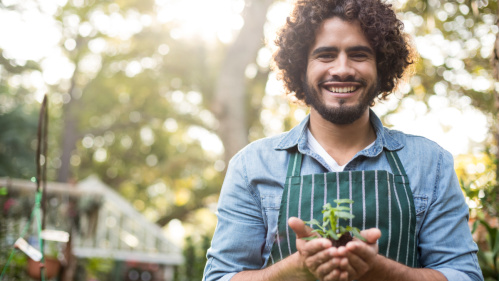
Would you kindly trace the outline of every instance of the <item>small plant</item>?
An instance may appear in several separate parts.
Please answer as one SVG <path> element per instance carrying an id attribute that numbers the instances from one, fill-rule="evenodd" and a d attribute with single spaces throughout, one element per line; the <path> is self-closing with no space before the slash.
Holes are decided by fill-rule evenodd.
<path id="1" fill-rule="evenodd" d="M 341 204 L 353 204 L 353 201 L 348 199 L 333 200 L 337 205 L 333 208 L 329 202 L 323 206 L 323 220 L 322 224 L 315 219 L 304 222 L 314 227 L 318 227 L 311 232 L 318 233 L 321 237 L 329 239 L 333 244 L 333 246 L 338 247 L 344 245 L 353 239 L 351 233 L 355 237 L 365 242 L 365 239 L 361 236 L 358 228 L 349 226 L 344 227 L 339 225 L 339 219 L 349 220 L 354 218 L 354 215 L 350 213 L 350 208 L 345 206 L 341 206 Z M 306 240 L 311 240 L 319 237 L 317 236 L 302 238 Z"/>

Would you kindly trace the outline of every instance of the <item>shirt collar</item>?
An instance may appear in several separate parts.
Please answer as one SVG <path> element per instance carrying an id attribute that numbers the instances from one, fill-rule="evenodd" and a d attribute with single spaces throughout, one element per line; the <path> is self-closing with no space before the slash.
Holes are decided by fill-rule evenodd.
<path id="1" fill-rule="evenodd" d="M 370 108 L 370 121 L 376 133 L 377 138 L 373 146 L 360 152 L 359 155 L 371 156 L 375 156 L 382 152 L 383 148 L 390 151 L 399 150 L 405 146 L 401 141 L 402 140 L 391 133 L 393 132 L 384 127 L 381 121 Z M 306 147 L 307 143 L 307 135 L 306 130 L 310 119 L 310 115 L 307 115 L 299 124 L 287 133 L 284 136 L 274 149 L 279 150 L 285 150 L 297 146 L 299 151 L 303 151 Z"/>

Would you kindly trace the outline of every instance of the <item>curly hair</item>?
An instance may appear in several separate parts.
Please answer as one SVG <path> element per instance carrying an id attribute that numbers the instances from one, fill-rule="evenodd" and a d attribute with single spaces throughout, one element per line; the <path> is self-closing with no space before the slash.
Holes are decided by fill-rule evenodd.
<path id="1" fill-rule="evenodd" d="M 336 17 L 349 22 L 358 21 L 365 35 L 375 52 L 379 87 L 378 99 L 384 99 L 394 90 L 398 83 L 404 76 L 409 65 L 414 62 L 415 56 L 408 36 L 403 31 L 403 24 L 397 17 L 390 4 L 386 4 L 380 0 L 298 0 L 290 17 L 288 17 L 286 23 L 278 33 L 275 42 L 278 48 L 274 55 L 274 70 L 277 70 L 278 78 L 283 80 L 287 94 L 295 93 L 297 99 L 304 101 L 305 95 L 303 80 L 306 74 L 308 55 L 311 47 L 314 43 L 317 31 L 325 20 Z"/>

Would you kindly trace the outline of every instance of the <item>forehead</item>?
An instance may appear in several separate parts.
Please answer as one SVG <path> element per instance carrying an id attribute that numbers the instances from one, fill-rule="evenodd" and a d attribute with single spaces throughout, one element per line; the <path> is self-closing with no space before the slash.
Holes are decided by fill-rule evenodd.
<path id="1" fill-rule="evenodd" d="M 357 21 L 344 21 L 338 17 L 334 17 L 324 21 L 317 30 L 315 41 L 310 48 L 310 52 L 319 47 L 325 47 L 332 46 L 340 48 L 342 47 L 361 46 L 365 46 L 371 48 L 370 44 L 367 38 L 364 34 L 359 22 Z"/>

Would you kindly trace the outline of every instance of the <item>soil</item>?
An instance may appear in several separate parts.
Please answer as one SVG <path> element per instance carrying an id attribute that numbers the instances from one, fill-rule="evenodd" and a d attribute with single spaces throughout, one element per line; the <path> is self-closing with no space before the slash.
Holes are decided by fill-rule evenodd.
<path id="1" fill-rule="evenodd" d="M 337 247 L 344 246 L 349 242 L 353 240 L 353 239 L 352 235 L 348 232 L 345 232 L 338 240 L 330 239 L 330 240 L 332 243 L 333 247 Z"/>

